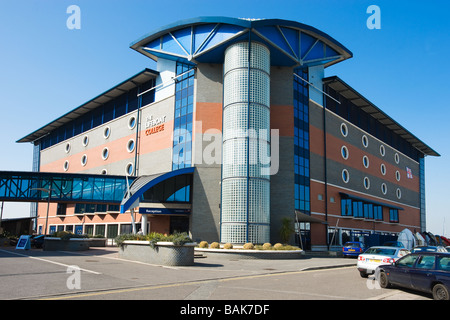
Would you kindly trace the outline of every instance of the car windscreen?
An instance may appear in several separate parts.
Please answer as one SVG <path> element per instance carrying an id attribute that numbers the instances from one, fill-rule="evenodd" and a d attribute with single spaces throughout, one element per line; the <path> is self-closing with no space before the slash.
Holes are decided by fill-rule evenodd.
<path id="1" fill-rule="evenodd" d="M 360 244 L 358 243 L 352 243 L 348 242 L 343 246 L 348 247 L 355 247 L 359 248 L 360 246 Z"/>
<path id="2" fill-rule="evenodd" d="M 394 255 L 396 251 L 396 249 L 382 248 L 370 248 L 364 253 L 367 254 L 385 255 Z"/>

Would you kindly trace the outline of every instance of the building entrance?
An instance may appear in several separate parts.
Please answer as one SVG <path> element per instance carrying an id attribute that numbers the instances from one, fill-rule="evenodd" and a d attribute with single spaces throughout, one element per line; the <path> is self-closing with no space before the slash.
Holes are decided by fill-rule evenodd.
<path id="1" fill-rule="evenodd" d="M 183 216 L 171 216 L 170 219 L 170 234 L 178 233 L 182 233 L 184 232 L 189 233 L 189 217 Z"/>

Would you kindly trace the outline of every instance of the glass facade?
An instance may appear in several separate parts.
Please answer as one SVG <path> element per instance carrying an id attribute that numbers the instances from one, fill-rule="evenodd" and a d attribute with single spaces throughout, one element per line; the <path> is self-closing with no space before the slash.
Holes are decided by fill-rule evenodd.
<path id="1" fill-rule="evenodd" d="M 424 156 L 421 156 L 419 160 L 419 180 L 420 186 L 419 184 L 420 192 L 420 215 L 421 227 L 421 231 L 425 231 L 426 229 L 426 215 L 425 194 L 425 160 Z"/>
<path id="2" fill-rule="evenodd" d="M 295 209 L 310 215 L 310 162 L 309 131 L 309 99 L 308 86 L 306 82 L 294 76 L 294 154 L 295 186 Z M 303 79 L 308 79 L 308 73 L 307 69 L 298 69 L 294 72 Z"/>
<path id="3" fill-rule="evenodd" d="M 182 63 L 178 62 L 176 66 L 176 76 L 180 75 L 184 73 L 181 77 L 177 79 L 175 86 L 175 105 L 174 126 L 173 149 L 172 170 L 180 169 L 192 166 L 192 143 L 193 121 L 194 97 L 194 80 L 195 72 L 192 65 Z"/>

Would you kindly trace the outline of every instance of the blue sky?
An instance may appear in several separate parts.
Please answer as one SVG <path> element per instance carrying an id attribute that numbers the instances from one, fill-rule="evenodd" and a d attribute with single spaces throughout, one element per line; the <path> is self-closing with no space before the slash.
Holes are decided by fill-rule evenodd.
<path id="1" fill-rule="evenodd" d="M 354 53 L 353 58 L 327 69 L 326 76 L 337 75 L 440 154 L 442 157 L 426 157 L 427 226 L 430 233 L 450 235 L 450 210 L 447 202 L 448 182 L 450 178 L 449 162 L 450 112 L 447 83 L 450 68 L 447 61 L 450 51 L 450 2 L 443 0 L 424 1 L 344 0 L 252 0 L 189 0 L 166 0 L 162 2 L 151 0 L 0 0 L 0 7 L 0 151 L 0 170 L 31 170 L 32 144 L 19 144 L 15 141 L 94 97 L 147 67 L 154 68 L 152 61 L 129 48 L 131 42 L 156 29 L 181 19 L 203 16 L 224 16 L 244 18 L 276 18 L 293 20 L 310 25 L 332 36 Z M 369 30 L 365 23 L 370 15 L 365 12 L 370 5 L 377 5 L 381 10 L 381 30 Z M 65 12 L 71 4 L 81 8 L 81 30 L 69 30 L 65 21 L 71 16 Z M 5 203 L 4 218 L 28 216 L 28 208 L 11 203 Z"/>

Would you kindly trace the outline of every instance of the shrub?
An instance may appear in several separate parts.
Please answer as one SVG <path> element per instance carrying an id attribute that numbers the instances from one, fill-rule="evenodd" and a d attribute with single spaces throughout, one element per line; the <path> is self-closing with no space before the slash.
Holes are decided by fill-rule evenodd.
<path id="1" fill-rule="evenodd" d="M 264 250 L 268 250 L 272 249 L 272 245 L 269 243 L 264 243 L 263 246 L 262 246 Z"/>
<path id="2" fill-rule="evenodd" d="M 251 243 L 246 243 L 245 245 L 244 243 L 243 249 L 250 250 L 254 249 L 254 245 Z"/>
<path id="3" fill-rule="evenodd" d="M 131 234 L 123 234 L 116 236 L 115 241 L 117 246 L 122 246 L 123 242 L 127 240 L 132 240 L 149 241 L 149 245 L 154 248 L 157 242 L 163 241 L 172 242 L 176 245 L 182 245 L 189 242 L 192 242 L 192 239 L 185 233 L 177 233 L 170 235 L 163 234 L 154 232 L 147 235 Z"/>
<path id="4" fill-rule="evenodd" d="M 273 247 L 275 248 L 273 249 L 280 249 L 284 246 L 280 243 L 276 243 Z"/>
<path id="5" fill-rule="evenodd" d="M 231 243 L 227 243 L 224 245 L 224 249 L 233 249 L 233 245 Z"/>
<path id="6" fill-rule="evenodd" d="M 208 248 L 209 245 L 207 241 L 201 241 L 199 244 L 199 248 Z"/>
<path id="7" fill-rule="evenodd" d="M 220 244 L 217 242 L 213 242 L 212 244 L 211 242 L 210 248 L 213 249 L 220 249 Z"/>

